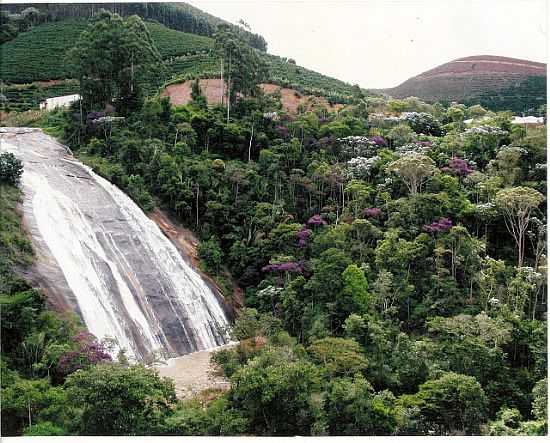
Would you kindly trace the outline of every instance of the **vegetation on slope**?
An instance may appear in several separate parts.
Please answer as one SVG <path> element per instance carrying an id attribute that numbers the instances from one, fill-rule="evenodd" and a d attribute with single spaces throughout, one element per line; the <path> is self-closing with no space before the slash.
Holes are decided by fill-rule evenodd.
<path id="1" fill-rule="evenodd" d="M 158 96 L 136 101 L 123 115 L 112 110 L 112 95 L 102 107 L 85 108 L 82 120 L 77 109 L 56 113 L 56 127 L 70 147 L 124 189 L 133 182 L 132 197 L 138 201 L 152 196 L 201 237 L 200 258 L 214 275 L 224 262 L 245 292 L 245 305 L 231 331 L 239 345 L 216 353 L 214 362 L 232 384 L 228 392 L 177 403 L 172 385 L 140 367 L 88 357 L 89 345 L 70 345 L 78 364 L 68 364 L 52 351 L 39 354 L 39 362 L 23 363 L 17 357 L 39 333 L 53 334 L 47 325 L 33 321 L 17 323 L 4 379 L 14 380 L 3 391 L 4 426 L 12 433 L 53 434 L 114 435 L 122 434 L 187 435 L 543 435 L 547 434 L 546 213 L 546 128 L 512 127 L 509 113 L 491 113 L 479 106 L 432 106 L 415 99 L 400 100 L 368 99 L 375 113 L 368 114 L 365 100 L 357 94 L 349 107 L 329 115 L 324 107 L 292 116 L 281 111 L 279 102 L 258 92 L 247 97 L 232 96 L 229 107 L 207 107 L 199 89 L 195 88 L 191 104 L 175 108 Z M 219 36 L 219 43 L 234 43 L 238 52 L 241 42 L 229 33 Z M 465 126 L 465 117 L 488 119 Z M 17 330 L 28 324 L 33 328 L 30 334 Z"/>
<path id="2" fill-rule="evenodd" d="M 177 3 L 103 3 L 87 4 L 83 3 L 73 4 L 57 4 L 53 3 L 45 4 L 7 4 L 2 6 L 2 10 L 9 14 L 3 13 L 3 21 L 18 23 L 23 15 L 24 17 L 29 10 L 35 10 L 31 17 L 35 23 L 79 19 L 87 19 L 92 17 L 99 11 L 103 9 L 117 13 L 122 16 L 138 15 L 146 20 L 158 22 L 171 29 L 209 37 L 214 35 L 219 25 L 228 23 L 218 18 L 204 12 L 188 4 L 181 2 Z M 247 43 L 256 48 L 265 51 L 267 47 L 265 40 L 259 35 L 233 25 L 229 25 L 243 35 Z"/>
<path id="3" fill-rule="evenodd" d="M 24 83 L 42 80 L 64 79 L 71 78 L 74 74 L 74 69 L 67 57 L 68 52 L 78 39 L 80 35 L 89 26 L 89 21 L 82 20 L 49 23 L 36 27 L 20 35 L 15 39 L 0 46 L 2 59 L 10 61 L 0 65 L 0 77 L 4 82 L 19 83 Z M 157 23 L 147 23 L 146 25 L 156 46 L 163 58 L 168 58 L 191 55 L 208 51 L 213 48 L 213 40 L 209 38 L 172 30 Z"/>
<path id="4" fill-rule="evenodd" d="M 53 86 L 36 84 L 40 81 L 75 78 L 74 67 L 68 57 L 68 52 L 88 25 L 89 21 L 78 19 L 43 24 L 19 35 L 13 40 L 1 45 L 0 50 L 3 60 L 9 60 L 9 63 L 2 63 L 0 67 L 0 77 L 4 83 L 0 91 L 7 100 L 3 105 L 4 109 L 22 111 L 36 107 L 42 98 L 79 92 L 77 84 L 65 81 L 58 85 Z M 143 78 L 143 86 L 149 94 L 155 93 L 164 83 L 172 83 L 188 79 L 216 77 L 220 75 L 220 57 L 213 52 L 214 41 L 210 38 L 173 30 L 157 23 L 150 22 L 145 24 L 164 62 L 165 69 L 162 75 L 152 72 Z M 298 66 L 291 60 L 260 53 L 268 68 L 267 81 L 297 90 L 301 93 L 327 97 L 331 102 L 347 103 L 355 90 L 351 85 Z M 33 82 L 34 86 L 21 86 L 21 84 Z"/>

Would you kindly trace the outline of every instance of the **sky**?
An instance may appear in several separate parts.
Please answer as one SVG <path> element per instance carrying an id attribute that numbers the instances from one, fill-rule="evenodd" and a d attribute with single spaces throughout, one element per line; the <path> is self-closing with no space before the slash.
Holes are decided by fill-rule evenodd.
<path id="1" fill-rule="evenodd" d="M 299 65 L 365 88 L 382 88 L 396 86 L 410 77 L 457 58 L 475 55 L 498 55 L 543 62 L 547 60 L 547 0 L 186 0 L 190 4 L 218 17 L 234 23 L 242 19 L 267 40 L 269 53 L 295 59 Z"/>

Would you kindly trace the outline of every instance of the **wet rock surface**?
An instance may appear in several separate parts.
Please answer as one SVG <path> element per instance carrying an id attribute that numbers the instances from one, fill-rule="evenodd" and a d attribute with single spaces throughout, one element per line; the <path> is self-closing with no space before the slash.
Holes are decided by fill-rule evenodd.
<path id="1" fill-rule="evenodd" d="M 60 309 L 71 309 L 81 316 L 90 332 L 99 337 L 114 337 L 130 356 L 138 359 L 156 349 L 165 355 L 182 355 L 224 344 L 227 340 L 224 331 L 228 323 L 223 304 L 209 286 L 151 219 L 146 216 L 125 194 L 75 159 L 68 149 L 36 128 L 0 128 L 0 150 L 12 152 L 23 161 L 23 220 L 31 236 L 37 259 L 28 276 L 31 281 L 44 289 L 52 304 Z"/>

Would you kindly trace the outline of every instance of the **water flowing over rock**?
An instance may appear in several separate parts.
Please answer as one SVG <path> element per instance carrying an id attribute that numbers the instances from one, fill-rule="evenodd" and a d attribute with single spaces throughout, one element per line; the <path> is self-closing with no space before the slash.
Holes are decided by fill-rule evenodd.
<path id="1" fill-rule="evenodd" d="M 120 346 L 127 349 L 128 355 L 138 359 L 155 350 L 167 355 L 180 355 L 221 345 L 228 341 L 225 333 L 228 323 L 226 311 L 220 299 L 200 276 L 183 258 L 175 247 L 154 222 L 145 215 L 133 201 L 115 186 L 75 159 L 68 149 L 40 131 L 32 128 L 1 128 L 0 133 L 0 151 L 12 152 L 23 161 L 23 220 L 31 235 L 37 259 L 28 277 L 45 290 L 53 304 L 60 308 L 71 309 L 80 315 L 89 331 L 99 338 L 114 337 Z"/>

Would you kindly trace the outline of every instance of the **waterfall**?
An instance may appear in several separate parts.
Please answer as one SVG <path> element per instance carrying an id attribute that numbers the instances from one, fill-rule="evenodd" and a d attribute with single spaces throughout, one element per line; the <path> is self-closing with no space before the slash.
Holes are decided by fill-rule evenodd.
<path id="1" fill-rule="evenodd" d="M 160 351 L 166 355 L 180 355 L 221 345 L 227 342 L 226 332 L 228 321 L 224 308 L 218 297 L 199 274 L 187 263 L 173 244 L 127 195 L 74 158 L 68 149 L 37 129 L 3 128 L 0 132 L 1 139 L 0 150 L 14 153 L 23 163 L 23 219 L 30 232 L 37 257 L 36 271 L 53 291 L 60 293 L 65 303 L 77 312 L 90 332 L 99 338 L 111 337 L 132 357 L 138 359 L 153 351 Z"/>

